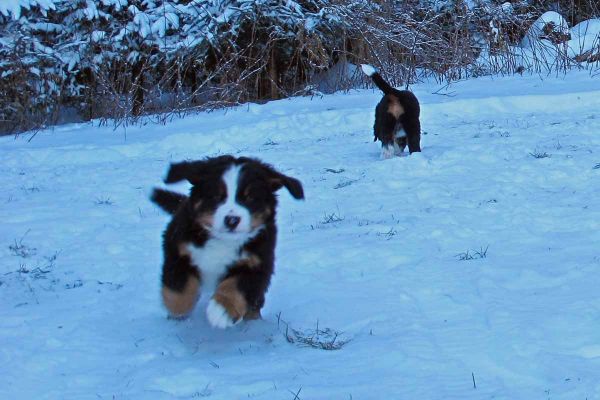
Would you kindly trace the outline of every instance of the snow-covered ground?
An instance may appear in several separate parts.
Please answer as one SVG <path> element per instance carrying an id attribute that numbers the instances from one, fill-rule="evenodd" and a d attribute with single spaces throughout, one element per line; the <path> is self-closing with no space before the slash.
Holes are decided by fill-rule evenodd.
<path id="1" fill-rule="evenodd" d="M 422 102 L 423 153 L 381 161 L 379 145 L 372 142 L 373 111 L 381 93 L 366 90 L 311 99 L 298 98 L 189 117 L 164 126 L 150 125 L 115 130 L 84 124 L 63 126 L 39 133 L 28 143 L 29 135 L 0 138 L 0 399 L 8 399 L 364 399 L 600 399 L 600 78 L 581 71 L 557 78 L 522 77 L 484 78 L 457 83 L 445 89 L 429 83 L 413 87 Z M 152 186 L 159 185 L 170 161 L 224 153 L 257 156 L 305 183 L 306 201 L 296 202 L 283 190 L 280 195 L 276 272 L 261 321 L 245 323 L 226 331 L 210 329 L 204 315 L 205 298 L 188 321 L 168 320 L 160 302 L 161 234 L 169 218 L 147 200 Z M 313 334 L 317 327 L 321 335 L 313 341 L 334 341 L 327 333 L 340 333 L 333 345 L 351 340 L 336 351 L 305 347 L 296 340 Z"/>

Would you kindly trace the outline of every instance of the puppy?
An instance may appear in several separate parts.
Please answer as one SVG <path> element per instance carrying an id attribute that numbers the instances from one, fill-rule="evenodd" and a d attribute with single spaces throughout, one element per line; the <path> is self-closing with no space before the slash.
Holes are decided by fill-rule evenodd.
<path id="1" fill-rule="evenodd" d="M 395 154 L 402 154 L 408 142 L 409 153 L 420 152 L 420 138 L 421 132 L 419 116 L 420 116 L 420 108 L 418 100 L 412 92 L 404 90 L 397 90 L 390 86 L 381 76 L 373 66 L 363 64 L 361 66 L 363 71 L 366 75 L 370 76 L 377 87 L 384 92 L 384 96 L 376 107 L 374 129 L 375 141 L 379 139 L 382 143 L 382 158 L 386 159 L 391 157 Z"/>
<path id="2" fill-rule="evenodd" d="M 162 272 L 162 299 L 171 317 L 178 318 L 186 317 L 193 309 L 201 292 L 212 295 L 206 310 L 207 319 L 213 327 L 227 328 L 244 319 L 260 319 L 260 313 L 274 268 L 274 252 L 276 241 L 275 215 L 277 202 L 275 192 L 284 186 L 295 199 L 304 199 L 303 187 L 297 179 L 281 174 L 270 166 L 255 159 L 243 157 L 237 158 L 228 155 L 196 161 L 171 164 L 165 182 L 172 183 L 187 180 L 193 185 L 189 196 L 160 189 L 154 190 L 151 200 L 173 216 L 165 231 L 163 240 L 164 262 Z"/>

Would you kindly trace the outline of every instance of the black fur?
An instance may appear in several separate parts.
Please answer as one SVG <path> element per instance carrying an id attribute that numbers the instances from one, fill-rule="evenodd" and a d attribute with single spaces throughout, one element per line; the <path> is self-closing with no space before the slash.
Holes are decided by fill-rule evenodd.
<path id="1" fill-rule="evenodd" d="M 151 200 L 158 205 L 165 211 L 170 214 L 174 215 L 181 205 L 186 201 L 188 197 L 182 194 L 162 189 L 155 188 L 152 193 Z"/>
<path id="2" fill-rule="evenodd" d="M 186 162 L 171 164 L 165 182 L 172 183 L 187 179 L 192 185 L 190 197 L 157 188 L 150 199 L 173 216 L 163 235 L 164 260 L 162 274 L 162 285 L 175 292 L 182 292 L 191 276 L 202 281 L 202 266 L 195 265 L 189 254 L 182 252 L 181 247 L 190 243 L 201 250 L 209 240 L 222 240 L 211 236 L 211 232 L 198 221 L 202 216 L 211 215 L 229 194 L 225 193 L 225 186 L 222 179 L 224 172 L 234 165 L 242 166 L 236 197 L 236 202 L 249 210 L 251 215 L 262 219 L 262 229 L 239 248 L 239 259 L 227 266 L 226 272 L 219 281 L 236 276 L 239 291 L 243 294 L 252 314 L 259 314 L 265 302 L 265 294 L 269 286 L 274 269 L 274 253 L 277 231 L 275 220 L 277 201 L 274 192 L 284 186 L 295 199 L 304 199 L 303 187 L 297 179 L 281 174 L 270 166 L 258 160 L 244 157 L 221 156 L 200 161 Z M 250 254 L 258 265 L 249 266 L 244 260 Z"/>
<path id="3" fill-rule="evenodd" d="M 420 106 L 417 98 L 411 91 L 403 90 L 398 90 L 390 86 L 381 76 L 377 71 L 371 77 L 376 86 L 385 94 L 376 107 L 374 130 L 375 141 L 379 139 L 382 143 L 382 147 L 392 147 L 395 140 L 402 152 L 408 143 L 409 153 L 421 152 L 420 141 L 421 132 L 420 121 Z M 397 118 L 389 111 L 393 106 L 395 102 L 399 103 L 403 110 L 402 114 Z M 406 137 L 396 137 L 398 133 L 403 130 Z"/>

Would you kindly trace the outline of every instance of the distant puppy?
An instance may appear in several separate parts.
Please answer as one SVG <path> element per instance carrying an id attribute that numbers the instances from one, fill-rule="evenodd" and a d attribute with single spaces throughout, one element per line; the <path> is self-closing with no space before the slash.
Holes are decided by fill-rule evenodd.
<path id="1" fill-rule="evenodd" d="M 377 87 L 384 92 L 384 96 L 376 107 L 374 129 L 375 141 L 379 139 L 382 143 L 382 158 L 386 159 L 403 152 L 407 144 L 410 153 L 421 151 L 420 144 L 420 108 L 418 100 L 412 92 L 404 90 L 397 90 L 390 86 L 380 75 L 374 67 L 364 64 L 361 66 L 364 73 L 372 78 Z"/>
<path id="2" fill-rule="evenodd" d="M 260 318 L 260 313 L 274 268 L 274 252 L 276 241 L 275 217 L 277 201 L 274 193 L 282 187 L 286 188 L 295 199 L 304 199 L 303 188 L 298 180 L 280 173 L 268 165 L 251 158 L 227 156 L 221 156 L 204 160 L 171 164 L 165 182 L 172 183 L 187 180 L 192 184 L 190 196 L 155 188 L 151 200 L 173 216 L 164 233 L 164 261 L 162 273 L 162 296 L 164 304 L 172 317 L 180 318 L 186 316 L 192 311 L 201 292 L 212 294 L 206 312 L 209 323 L 214 327 L 223 328 L 229 327 L 242 320 Z"/>

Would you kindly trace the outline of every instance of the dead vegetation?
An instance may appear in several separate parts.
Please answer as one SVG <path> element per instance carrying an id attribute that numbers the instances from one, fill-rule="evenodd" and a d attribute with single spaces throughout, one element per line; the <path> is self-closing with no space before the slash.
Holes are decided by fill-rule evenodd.
<path id="1" fill-rule="evenodd" d="M 224 21 L 207 14 L 200 1 L 176 7 L 169 0 L 160 6 L 141 1 L 132 0 L 127 10 L 102 2 L 65 2 L 53 9 L 43 10 L 39 7 L 24 8 L 20 19 L 0 14 L 0 75 L 0 133 L 17 132 L 72 120 L 100 119 L 103 123 L 128 124 L 137 122 L 141 116 L 152 116 L 154 121 L 162 123 L 186 113 L 300 95 L 312 95 L 370 84 L 352 67 L 359 63 L 370 63 L 381 69 L 386 78 L 395 86 L 406 86 L 430 75 L 441 81 L 450 81 L 483 74 L 523 72 L 525 68 L 540 68 L 545 65 L 563 71 L 574 66 L 599 61 L 600 50 L 587 50 L 573 58 L 563 52 L 558 60 L 548 58 L 545 50 L 534 51 L 535 65 L 523 65 L 515 49 L 537 17 L 554 6 L 571 24 L 600 15 L 598 3 L 592 0 L 563 0 L 551 2 L 539 0 L 511 2 L 479 1 L 469 8 L 463 0 L 391 2 L 387 1 L 359 2 L 344 0 L 305 0 L 293 2 L 241 2 L 231 19 Z M 567 38 L 544 26 L 543 35 L 558 46 Z M 141 14 L 154 22 L 150 34 L 137 25 Z M 157 21 L 167 21 L 162 29 L 156 30 Z"/>
<path id="2" fill-rule="evenodd" d="M 343 334 L 345 333 L 329 328 L 324 328 L 319 326 L 319 322 L 317 320 L 315 328 L 303 329 L 298 329 L 291 327 L 289 323 L 285 321 L 281 318 L 281 312 L 278 315 L 278 329 L 284 334 L 285 338 L 288 343 L 297 345 L 301 347 L 308 347 L 321 350 L 339 350 L 352 340 Z"/>

